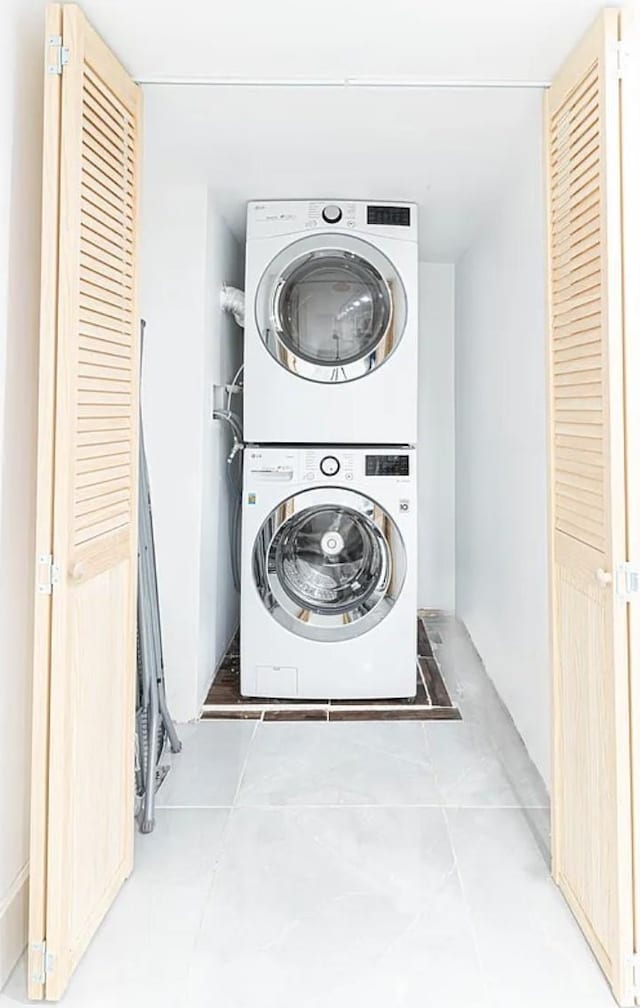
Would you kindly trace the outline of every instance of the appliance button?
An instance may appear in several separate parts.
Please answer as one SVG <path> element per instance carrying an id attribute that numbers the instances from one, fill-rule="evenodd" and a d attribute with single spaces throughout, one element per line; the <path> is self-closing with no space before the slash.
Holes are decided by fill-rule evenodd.
<path id="1" fill-rule="evenodd" d="M 352 472 L 348 472 L 345 477 L 347 481 L 348 480 L 353 480 L 353 474 Z"/>
<path id="2" fill-rule="evenodd" d="M 340 471 L 340 464 L 338 459 L 334 456 L 325 456 L 320 463 L 320 469 L 323 475 L 328 476 L 334 476 Z"/>
<path id="3" fill-rule="evenodd" d="M 332 224 L 339 222 L 342 217 L 342 210 L 336 205 L 327 205 L 322 212 L 322 216 L 325 221 Z"/>

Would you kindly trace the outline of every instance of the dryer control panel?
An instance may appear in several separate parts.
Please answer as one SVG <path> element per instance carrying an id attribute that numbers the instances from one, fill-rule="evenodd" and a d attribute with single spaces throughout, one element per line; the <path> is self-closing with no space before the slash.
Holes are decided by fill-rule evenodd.
<path id="1" fill-rule="evenodd" d="M 337 232 L 376 236 L 417 241 L 417 209 L 416 204 L 332 199 L 319 200 L 261 201 L 249 202 L 247 210 L 247 239 L 280 235 Z"/>

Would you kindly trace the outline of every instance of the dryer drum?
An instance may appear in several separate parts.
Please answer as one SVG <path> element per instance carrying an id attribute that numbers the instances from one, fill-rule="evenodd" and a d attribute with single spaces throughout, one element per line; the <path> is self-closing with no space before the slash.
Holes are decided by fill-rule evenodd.
<path id="1" fill-rule="evenodd" d="M 390 290 L 380 273 L 368 262 L 350 252 L 323 250 L 307 255 L 283 275 L 274 295 L 274 326 L 279 338 L 287 349 L 313 365 L 347 366 L 371 354 L 387 333 L 392 313 Z"/>
<path id="2" fill-rule="evenodd" d="M 253 556 L 253 574 L 258 593 L 273 617 L 298 635 L 318 640 L 337 641 L 360 635 L 381 621 L 393 606 L 401 591 L 406 569 L 406 557 L 400 533 L 390 516 L 370 498 L 349 489 L 319 488 L 301 492 L 281 504 L 267 518 L 256 540 Z"/>
<path id="3" fill-rule="evenodd" d="M 407 317 L 407 302 L 403 283 L 395 267 L 381 251 L 365 240 L 353 235 L 311 235 L 293 242 L 273 259 L 263 274 L 256 292 L 255 308 L 256 324 L 266 349 L 282 367 L 299 377 L 322 383 L 341 383 L 361 378 L 383 364 L 397 348 L 404 333 Z"/>

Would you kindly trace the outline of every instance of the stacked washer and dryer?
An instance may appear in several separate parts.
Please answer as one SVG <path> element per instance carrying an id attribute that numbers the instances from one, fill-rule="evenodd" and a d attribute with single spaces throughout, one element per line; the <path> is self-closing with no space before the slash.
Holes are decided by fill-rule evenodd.
<path id="1" fill-rule="evenodd" d="M 416 691 L 416 591 L 417 537 L 416 506 L 418 264 L 416 207 L 410 204 L 379 204 L 351 201 L 250 202 L 247 223 L 244 406 L 244 462 L 241 603 L 241 691 L 244 696 L 315 700 L 412 697 Z"/>

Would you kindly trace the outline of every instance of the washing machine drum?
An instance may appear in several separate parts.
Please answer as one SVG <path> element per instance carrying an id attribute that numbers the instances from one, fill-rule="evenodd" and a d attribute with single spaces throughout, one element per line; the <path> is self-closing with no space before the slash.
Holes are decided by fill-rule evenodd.
<path id="1" fill-rule="evenodd" d="M 280 364 L 296 376 L 319 382 L 344 382 L 363 377 L 386 361 L 400 343 L 406 323 L 406 297 L 400 277 L 391 262 L 370 243 L 352 236 L 331 234 L 299 239 L 276 256 L 263 275 L 256 296 L 256 323 L 265 346 Z"/>
<path id="2" fill-rule="evenodd" d="M 255 583 L 264 604 L 276 619 L 298 635 L 316 640 L 333 641 L 359 636 L 381 621 L 393 606 L 402 588 L 406 569 L 405 551 L 397 526 L 386 512 L 368 497 L 351 491 L 322 488 L 302 492 L 289 498 L 273 511 L 262 527 L 254 546 L 253 566 Z"/>

